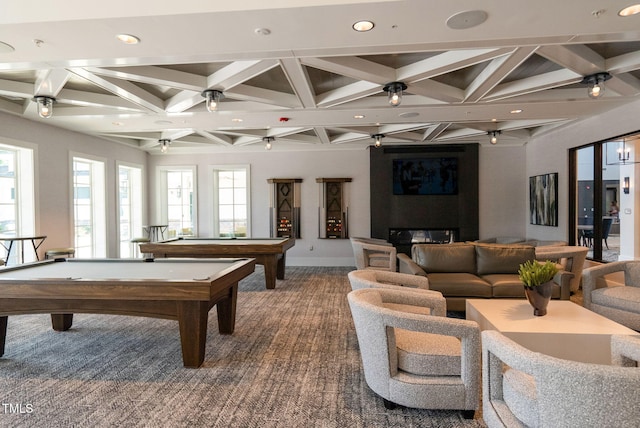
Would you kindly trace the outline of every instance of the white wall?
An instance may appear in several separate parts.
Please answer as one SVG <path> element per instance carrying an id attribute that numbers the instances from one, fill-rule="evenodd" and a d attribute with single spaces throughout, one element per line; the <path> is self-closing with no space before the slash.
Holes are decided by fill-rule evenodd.
<path id="1" fill-rule="evenodd" d="M 640 130 L 640 125 L 637 119 L 640 108 L 640 100 L 623 107 L 614 109 L 600 116 L 575 122 L 570 125 L 534 138 L 526 145 L 527 177 L 552 172 L 559 172 L 558 183 L 558 227 L 554 227 L 530 225 L 527 220 L 526 227 L 527 237 L 554 240 L 559 239 L 568 240 L 568 149 L 575 147 L 612 138 L 621 135 Z M 524 196 L 528 199 L 528 192 Z"/>
<path id="2" fill-rule="evenodd" d="M 175 165 L 180 166 L 196 165 L 198 172 L 198 232 L 200 236 L 212 236 L 212 210 L 211 171 L 213 165 L 250 165 L 251 183 L 251 197 L 252 237 L 267 237 L 270 233 L 270 189 L 269 178 L 301 178 L 301 237 L 287 254 L 287 265 L 354 266 L 353 255 L 349 240 L 318 239 L 318 228 L 319 186 L 315 178 L 328 177 L 352 178 L 352 182 L 347 184 L 349 192 L 349 236 L 370 236 L 369 161 L 369 152 L 362 149 L 354 150 L 279 152 L 275 148 L 269 151 L 205 154 L 183 154 L 155 155 L 150 157 L 150 186 L 152 194 L 157 190 L 155 169 L 159 166 Z"/>
<path id="3" fill-rule="evenodd" d="M 144 152 L 118 144 L 50 126 L 45 123 L 31 121 L 0 112 L 0 142 L 7 144 L 34 149 L 34 154 L 36 173 L 36 232 L 48 236 L 41 248 L 41 256 L 47 248 L 73 246 L 71 202 L 71 184 L 69 158 L 69 153 L 73 152 L 103 158 L 106 163 L 106 175 L 107 187 L 106 191 L 108 211 L 107 216 L 108 256 L 115 257 L 117 253 L 117 214 L 116 210 L 117 190 L 117 176 L 115 162 L 121 160 L 146 166 L 148 155 Z"/>

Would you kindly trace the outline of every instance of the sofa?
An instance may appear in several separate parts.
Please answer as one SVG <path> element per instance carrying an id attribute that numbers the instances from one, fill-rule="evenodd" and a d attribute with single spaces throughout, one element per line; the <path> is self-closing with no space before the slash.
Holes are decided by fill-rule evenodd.
<path id="1" fill-rule="evenodd" d="M 399 272 L 425 276 L 429 279 L 429 289 L 441 292 L 447 301 L 447 310 L 464 311 L 467 298 L 525 298 L 524 287 L 518 276 L 519 265 L 526 261 L 537 259 L 535 247 L 525 245 L 509 244 L 456 243 L 452 244 L 416 244 L 412 245 L 411 258 L 405 254 L 398 254 Z M 552 298 L 568 300 L 570 296 L 570 281 L 574 274 L 561 270 L 555 276 Z"/>
<path id="2" fill-rule="evenodd" d="M 569 244 L 565 241 L 557 240 L 543 240 L 530 238 L 530 239 L 519 237 L 495 237 L 491 238 L 487 238 L 474 241 L 474 242 L 479 243 L 506 244 L 511 244 L 528 245 L 536 247 L 551 246 L 565 246 Z"/>

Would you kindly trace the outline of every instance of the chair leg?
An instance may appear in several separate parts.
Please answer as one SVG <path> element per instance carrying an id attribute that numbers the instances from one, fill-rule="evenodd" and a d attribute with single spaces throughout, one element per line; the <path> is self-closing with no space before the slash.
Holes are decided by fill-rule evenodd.
<path id="1" fill-rule="evenodd" d="M 383 398 L 384 406 L 387 410 L 392 410 L 396 408 L 397 406 L 397 404 L 392 402 L 388 400 Z"/>
<path id="2" fill-rule="evenodd" d="M 474 419 L 475 415 L 475 410 L 463 410 L 462 413 L 464 419 Z"/>

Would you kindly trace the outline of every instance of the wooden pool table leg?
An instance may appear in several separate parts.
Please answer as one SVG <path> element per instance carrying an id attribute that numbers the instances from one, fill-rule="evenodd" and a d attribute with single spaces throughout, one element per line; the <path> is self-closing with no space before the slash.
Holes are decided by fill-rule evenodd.
<path id="1" fill-rule="evenodd" d="M 209 303 L 206 301 L 181 301 L 177 303 L 177 316 L 179 324 L 180 335 L 183 359 L 184 367 L 197 368 L 204 362 L 206 340 Z"/>
<path id="2" fill-rule="evenodd" d="M 7 316 L 3 316 L 1 317 L 0 318 L 0 356 L 4 355 L 5 347 L 6 335 L 7 329 L 8 317 Z"/>
<path id="3" fill-rule="evenodd" d="M 228 297 L 216 303 L 219 331 L 220 334 L 232 334 L 235 328 L 236 308 L 238 284 L 237 283 L 228 289 Z"/>
<path id="4" fill-rule="evenodd" d="M 51 314 L 52 326 L 55 331 L 65 331 L 71 328 L 73 321 L 73 314 Z"/>
<path id="5" fill-rule="evenodd" d="M 284 280 L 285 278 L 285 272 L 286 256 L 286 252 L 285 252 L 280 256 L 282 257 L 275 256 L 278 258 L 277 263 L 277 279 Z"/>
<path id="6" fill-rule="evenodd" d="M 262 264 L 264 265 L 265 278 L 266 282 L 266 289 L 275 289 L 276 285 L 276 280 L 278 273 L 278 262 L 277 255 L 264 256 L 262 260 Z"/>

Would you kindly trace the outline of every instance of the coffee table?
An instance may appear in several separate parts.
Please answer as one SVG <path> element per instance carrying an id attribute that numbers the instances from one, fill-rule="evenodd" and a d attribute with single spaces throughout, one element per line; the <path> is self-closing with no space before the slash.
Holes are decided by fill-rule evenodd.
<path id="1" fill-rule="evenodd" d="M 639 335 L 639 333 L 569 301 L 563 300 L 553 300 L 549 303 L 547 315 L 539 317 L 533 315 L 533 308 L 526 300 L 508 299 L 466 299 L 466 318 L 477 322 L 482 330 L 496 330 L 528 349 L 558 358 L 589 363 L 611 364 L 610 349 L 610 337 L 614 334 Z"/>

